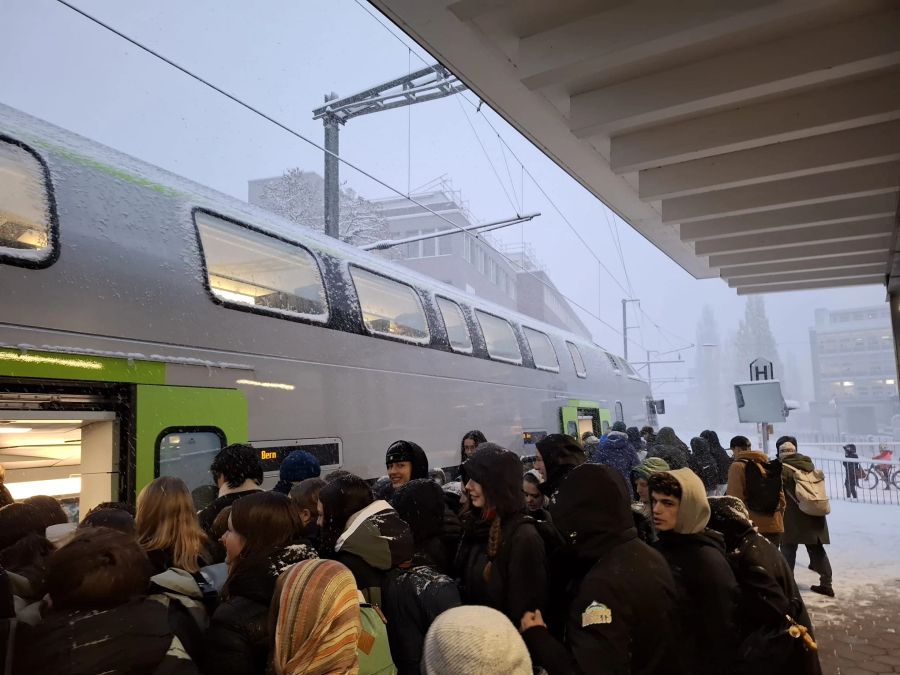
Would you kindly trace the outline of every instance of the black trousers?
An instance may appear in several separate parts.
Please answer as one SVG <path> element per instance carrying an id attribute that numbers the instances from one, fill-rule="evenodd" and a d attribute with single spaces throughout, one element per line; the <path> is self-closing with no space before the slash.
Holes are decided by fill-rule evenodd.
<path id="1" fill-rule="evenodd" d="M 828 586 L 832 586 L 832 568 L 823 544 L 807 544 L 806 548 L 809 556 L 811 569 L 819 574 L 821 585 Z M 793 573 L 795 565 L 798 544 L 782 543 L 781 550 Z"/>
<path id="2" fill-rule="evenodd" d="M 857 498 L 857 486 L 856 473 L 858 464 L 854 462 L 855 463 L 845 463 L 844 467 L 846 476 L 845 479 L 845 490 L 847 498 Z"/>

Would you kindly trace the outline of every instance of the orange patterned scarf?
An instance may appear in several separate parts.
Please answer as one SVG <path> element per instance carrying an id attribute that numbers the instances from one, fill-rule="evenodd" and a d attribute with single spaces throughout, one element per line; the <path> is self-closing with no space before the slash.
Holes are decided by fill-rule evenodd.
<path id="1" fill-rule="evenodd" d="M 359 602 L 354 578 L 348 569 L 336 561 L 316 559 L 298 563 L 285 572 L 282 580 L 274 642 L 273 665 L 277 675 L 338 675 L 358 673 L 357 644 L 361 630 Z"/>

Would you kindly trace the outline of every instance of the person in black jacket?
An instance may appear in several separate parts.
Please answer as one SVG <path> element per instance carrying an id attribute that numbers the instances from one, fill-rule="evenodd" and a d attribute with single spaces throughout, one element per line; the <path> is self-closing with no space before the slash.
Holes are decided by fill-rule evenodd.
<path id="1" fill-rule="evenodd" d="M 735 497 L 723 496 L 709 498 L 711 512 L 710 527 L 721 533 L 725 540 L 728 560 L 734 572 L 740 588 L 737 623 L 742 641 L 738 662 L 735 668 L 736 675 L 753 675 L 760 672 L 787 673 L 794 675 L 821 675 L 818 653 L 801 638 L 791 638 L 785 634 L 793 621 L 805 628 L 812 639 L 813 627 L 800 593 L 787 562 L 774 545 L 755 531 L 744 503 Z"/>
<path id="2" fill-rule="evenodd" d="M 717 465 L 717 480 L 716 495 L 724 495 L 727 486 L 729 469 L 732 462 L 732 458 L 722 446 L 716 432 L 712 430 L 704 430 L 699 435 L 707 441 L 711 453 Z"/>
<path id="3" fill-rule="evenodd" d="M 276 492 L 260 492 L 244 497 L 232 504 L 228 528 L 222 539 L 227 555 L 229 574 L 222 591 L 222 601 L 212 616 L 206 636 L 206 656 L 203 671 L 220 675 L 263 675 L 269 656 L 270 638 L 268 628 L 268 614 L 278 576 L 289 566 L 302 560 L 317 557 L 314 550 L 305 543 L 294 543 L 301 524 L 296 509 L 287 496 Z"/>
<path id="4" fill-rule="evenodd" d="M 695 437 L 690 440 L 691 455 L 689 459 L 690 467 L 701 479 L 704 485 L 707 495 L 713 495 L 718 485 L 718 467 L 710 449 L 708 442 L 701 437 Z"/>
<path id="5" fill-rule="evenodd" d="M 85 673 L 108 673 L 112 675 L 153 675 L 159 673 L 175 675 L 197 675 L 197 667 L 185 651 L 182 641 L 170 625 L 170 606 L 162 600 L 146 596 L 151 572 L 151 563 L 132 536 L 106 528 L 91 528 L 78 532 L 73 539 L 50 557 L 47 574 L 47 589 L 51 605 L 40 624 L 32 628 L 20 624 L 16 637 L 13 671 L 14 675 L 33 675 L 39 673 L 58 675 L 81 675 Z"/>
<path id="6" fill-rule="evenodd" d="M 524 612 L 544 608 L 547 596 L 547 564 L 544 543 L 534 520 L 524 514 L 524 500 L 522 490 L 522 465 L 518 456 L 506 450 L 481 447 L 465 465 L 467 480 L 465 487 L 470 497 L 471 508 L 463 520 L 463 536 L 456 559 L 457 574 L 461 581 L 461 592 L 466 603 L 487 605 L 505 613 L 515 625 Z"/>
<path id="7" fill-rule="evenodd" d="M 565 475 L 574 468 L 586 462 L 587 458 L 584 451 L 573 438 L 564 434 L 550 434 L 537 442 L 534 466 L 540 473 L 544 481 L 540 486 L 543 494 L 552 500 L 554 494 Z"/>
<path id="8" fill-rule="evenodd" d="M 844 461 L 845 479 L 844 483 L 846 496 L 849 499 L 858 499 L 857 488 L 857 475 L 859 464 L 857 461 L 849 461 L 858 459 L 857 450 L 855 444 L 850 443 L 843 446 L 843 450 L 848 461 Z"/>
<path id="9" fill-rule="evenodd" d="M 655 545 L 669 564 L 675 581 L 677 596 L 679 654 L 682 672 L 700 675 L 731 675 L 736 656 L 735 612 L 739 593 L 737 581 L 726 559 L 722 535 L 706 528 L 710 511 L 702 480 L 689 468 L 652 474 L 648 482 L 651 494 L 653 519 L 659 538 Z"/>
<path id="10" fill-rule="evenodd" d="M 419 675 L 424 641 L 428 630 L 435 618 L 444 611 L 460 605 L 461 601 L 456 583 L 449 577 L 441 573 L 436 559 L 446 554 L 440 538 L 445 507 L 442 488 L 429 479 L 416 479 L 406 484 L 396 492 L 392 503 L 399 517 L 411 527 L 415 550 L 412 559 L 389 572 L 390 582 L 385 585 L 384 610 L 388 620 L 387 625 L 392 657 L 400 675 Z"/>
<path id="11" fill-rule="evenodd" d="M 218 490 L 218 497 L 209 505 L 197 514 L 202 528 L 208 535 L 212 535 L 212 526 L 218 513 L 226 507 L 232 505 L 239 499 L 262 490 L 263 474 L 257 449 L 245 444 L 232 444 L 222 449 L 216 456 L 210 466 L 210 471 Z M 219 561 L 221 561 L 222 551 L 213 551 Z"/>
<path id="12" fill-rule="evenodd" d="M 603 465 L 584 465 L 573 470 L 561 484 L 553 514 L 556 524 L 572 552 L 569 582 L 564 592 L 567 605 L 564 635 L 565 646 L 548 631 L 539 612 L 528 612 L 521 618 L 521 629 L 535 665 L 542 666 L 550 675 L 599 674 L 661 675 L 670 672 L 674 673 L 672 636 L 675 631 L 675 589 L 669 566 L 660 554 L 638 539 L 633 523 L 628 489 L 615 470 Z"/>

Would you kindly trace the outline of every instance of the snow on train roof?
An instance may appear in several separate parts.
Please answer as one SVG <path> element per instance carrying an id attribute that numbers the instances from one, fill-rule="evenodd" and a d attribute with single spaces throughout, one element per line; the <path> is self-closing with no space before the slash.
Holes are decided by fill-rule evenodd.
<path id="1" fill-rule="evenodd" d="M 302 227 L 296 223 L 264 209 L 208 187 L 0 103 L 0 134 L 4 134 L 72 161 L 87 164 L 93 168 L 139 184 L 189 201 L 189 209 L 199 206 L 239 220 L 247 220 L 255 227 L 272 234 L 294 240 L 349 262 L 353 262 L 384 275 L 514 321 L 561 337 L 578 344 L 606 351 L 603 347 L 574 334 L 503 306 L 461 291 L 454 287 L 309 228 Z"/>

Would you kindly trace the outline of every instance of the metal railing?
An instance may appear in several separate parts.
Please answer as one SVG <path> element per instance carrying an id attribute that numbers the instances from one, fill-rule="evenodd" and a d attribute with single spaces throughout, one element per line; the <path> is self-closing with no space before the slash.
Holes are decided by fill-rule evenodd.
<path id="1" fill-rule="evenodd" d="M 846 459 L 811 456 L 816 468 L 822 470 L 826 478 L 827 493 L 830 499 L 863 503 L 900 505 L 900 462 L 892 461 L 874 460 L 870 457 L 861 457 L 857 459 Z"/>

